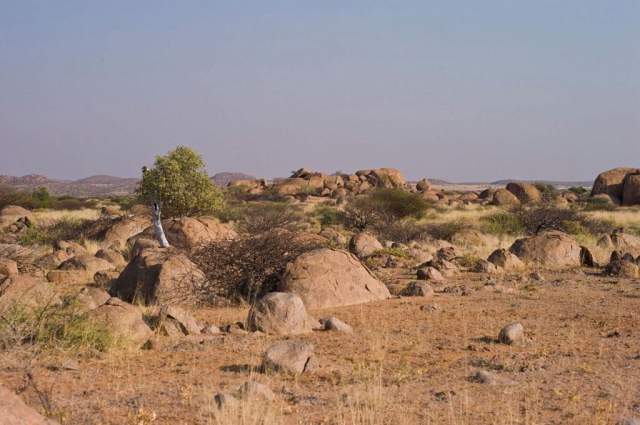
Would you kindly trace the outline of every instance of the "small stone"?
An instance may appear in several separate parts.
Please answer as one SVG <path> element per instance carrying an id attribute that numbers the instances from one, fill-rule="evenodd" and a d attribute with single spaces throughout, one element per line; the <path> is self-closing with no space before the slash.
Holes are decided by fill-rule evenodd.
<path id="1" fill-rule="evenodd" d="M 428 280 L 436 282 L 443 282 L 444 278 L 442 274 L 439 270 L 434 267 L 427 267 L 418 269 L 417 274 L 417 279 L 424 280 Z"/>
<path id="2" fill-rule="evenodd" d="M 219 327 L 211 324 L 209 324 L 204 327 L 201 331 L 202 334 L 207 335 L 218 335 L 222 333 L 222 332 Z"/>
<path id="3" fill-rule="evenodd" d="M 271 401 L 275 399 L 275 395 L 269 387 L 261 383 L 254 381 L 247 381 L 239 387 L 238 392 L 239 398 L 244 400 L 251 399 L 260 399 L 268 401 Z"/>
<path id="4" fill-rule="evenodd" d="M 518 323 L 511 323 L 502 328 L 498 336 L 498 339 L 500 343 L 511 345 L 521 344 L 524 340 L 524 329 L 522 324 Z"/>
<path id="5" fill-rule="evenodd" d="M 401 293 L 406 296 L 417 296 L 430 298 L 434 296 L 434 291 L 432 287 L 427 283 L 423 281 L 413 281 L 408 284 L 406 288 Z"/>
<path id="6" fill-rule="evenodd" d="M 545 279 L 542 275 L 542 274 L 536 271 L 531 273 L 530 273 L 529 277 L 533 280 L 541 282 L 545 281 Z"/>
<path id="7" fill-rule="evenodd" d="M 427 304 L 420 307 L 420 310 L 430 312 L 440 310 L 440 309 L 439 305 L 435 304 Z"/>
<path id="8" fill-rule="evenodd" d="M 263 370 L 285 371 L 296 374 L 300 374 L 312 370 L 314 363 L 314 348 L 311 344 L 299 341 L 280 341 L 270 346 L 266 351 L 263 357 L 262 366 Z"/>
<path id="9" fill-rule="evenodd" d="M 347 333 L 353 333 L 353 328 L 349 325 L 335 317 L 331 317 L 325 318 L 320 319 L 320 323 L 324 324 L 323 325 L 323 329 L 327 331 L 335 331 Z"/>
<path id="10" fill-rule="evenodd" d="M 513 385 L 516 383 L 508 378 L 502 377 L 492 372 L 484 370 L 479 370 L 473 375 L 472 380 L 479 383 L 493 386 L 502 385 Z"/>

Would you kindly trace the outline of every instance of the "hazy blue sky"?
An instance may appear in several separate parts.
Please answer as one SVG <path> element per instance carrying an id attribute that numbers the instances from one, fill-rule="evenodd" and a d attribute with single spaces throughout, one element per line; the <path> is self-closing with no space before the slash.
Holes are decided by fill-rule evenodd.
<path id="1" fill-rule="evenodd" d="M 41 173 L 60 178 L 74 178 L 101 173 L 136 177 L 141 166 L 180 143 L 194 147 L 204 155 L 209 171 L 243 171 L 260 176 L 278 176 L 302 165 L 327 172 L 384 166 L 398 167 L 410 178 L 429 176 L 459 181 L 514 178 L 590 179 L 600 170 L 620 165 L 640 166 L 640 1 L 634 0 L 451 0 L 359 1 L 337 0 L 280 1 L 0 0 L 0 174 Z"/>

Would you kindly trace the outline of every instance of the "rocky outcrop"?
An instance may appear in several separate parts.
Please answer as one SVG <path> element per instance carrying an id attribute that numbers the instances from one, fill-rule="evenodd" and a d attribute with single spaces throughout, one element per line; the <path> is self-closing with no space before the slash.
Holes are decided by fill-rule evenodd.
<path id="1" fill-rule="evenodd" d="M 505 189 L 497 189 L 493 195 L 492 200 L 492 204 L 499 206 L 515 206 L 520 204 L 520 200 L 511 192 Z"/>

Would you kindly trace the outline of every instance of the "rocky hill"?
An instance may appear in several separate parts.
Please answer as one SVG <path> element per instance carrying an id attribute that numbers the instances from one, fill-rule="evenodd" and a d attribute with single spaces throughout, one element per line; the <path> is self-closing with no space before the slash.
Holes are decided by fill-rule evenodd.
<path id="1" fill-rule="evenodd" d="M 135 178 L 126 178 L 104 175 L 100 175 L 92 176 L 77 180 L 63 180 L 51 179 L 45 176 L 32 174 L 20 177 L 3 175 L 0 176 L 0 184 L 11 187 L 17 190 L 32 190 L 38 187 L 45 187 L 51 193 L 59 196 L 64 195 L 82 197 L 117 196 L 132 194 L 135 190 L 139 180 Z"/>

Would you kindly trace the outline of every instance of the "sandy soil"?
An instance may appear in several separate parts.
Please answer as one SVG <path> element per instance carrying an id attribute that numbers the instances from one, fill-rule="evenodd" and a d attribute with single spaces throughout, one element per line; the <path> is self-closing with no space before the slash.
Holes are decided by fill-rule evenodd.
<path id="1" fill-rule="evenodd" d="M 397 298 L 381 302 L 312 313 L 317 317 L 334 315 L 354 326 L 354 334 L 318 332 L 294 338 L 314 343 L 319 365 L 315 372 L 297 377 L 278 374 L 264 375 L 255 370 L 267 345 L 281 338 L 258 335 L 228 335 L 165 341 L 154 349 L 78 358 L 79 370 L 57 369 L 65 357 L 39 359 L 32 372 L 39 391 L 50 399 L 50 408 L 67 424 L 189 424 L 232 423 L 211 417 L 213 395 L 220 390 L 232 390 L 250 378 L 268 384 L 279 400 L 270 404 L 269 414 L 259 413 L 267 424 L 607 424 L 628 413 L 640 414 L 640 282 L 600 277 L 587 270 L 561 273 L 544 272 L 545 281 L 540 282 L 516 276 L 496 278 L 467 273 L 438 287 L 434 298 Z M 524 325 L 527 341 L 523 346 L 507 346 L 494 341 L 502 326 L 516 320 Z M 210 323 L 221 324 L 245 319 L 246 308 L 198 310 L 197 317 Z M 24 369 L 16 358 L 3 358 L 0 379 L 15 390 L 24 387 Z M 478 383 L 470 379 L 478 369 L 492 371 L 501 382 L 496 385 Z M 31 385 L 22 394 L 31 405 L 43 410 L 43 403 Z"/>

